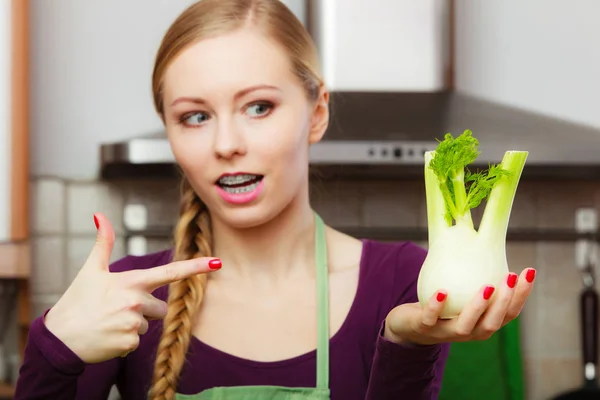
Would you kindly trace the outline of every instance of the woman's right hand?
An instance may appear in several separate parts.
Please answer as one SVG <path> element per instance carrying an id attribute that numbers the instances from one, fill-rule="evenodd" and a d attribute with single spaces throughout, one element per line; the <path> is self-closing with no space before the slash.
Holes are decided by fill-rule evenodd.
<path id="1" fill-rule="evenodd" d="M 160 287 L 196 274 L 211 272 L 220 269 L 220 261 L 213 258 L 202 258 L 172 263 L 144 270 L 136 270 L 114 273 L 109 271 L 110 258 L 115 238 L 113 227 L 103 214 L 95 214 L 98 231 L 96 243 L 87 260 L 65 293 L 46 315 L 45 322 L 47 328 L 86 363 L 99 363 L 119 356 L 123 356 L 136 349 L 139 344 L 140 335 L 148 330 L 148 319 L 164 318 L 167 311 L 167 303 L 152 296 L 151 292 Z"/>

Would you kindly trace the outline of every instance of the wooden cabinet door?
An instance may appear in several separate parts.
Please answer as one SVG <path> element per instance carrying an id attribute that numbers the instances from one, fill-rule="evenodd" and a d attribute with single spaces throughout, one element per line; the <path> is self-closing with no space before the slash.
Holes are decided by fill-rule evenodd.
<path id="1" fill-rule="evenodd" d="M 28 205 L 29 207 L 28 188 L 29 163 L 28 152 L 28 26 L 28 0 L 2 0 L 0 4 L 0 243 L 25 241 L 28 237 L 29 230 Z"/>

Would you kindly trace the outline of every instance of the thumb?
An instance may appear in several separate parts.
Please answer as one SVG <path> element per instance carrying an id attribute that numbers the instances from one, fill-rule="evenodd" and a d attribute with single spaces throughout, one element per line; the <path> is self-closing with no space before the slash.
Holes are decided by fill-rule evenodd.
<path id="1" fill-rule="evenodd" d="M 111 255 L 114 246 L 115 236 L 113 227 L 108 218 L 101 213 L 94 214 L 94 219 L 97 229 L 97 233 L 95 245 L 94 245 L 84 267 L 87 268 L 95 268 L 108 271 Z"/>

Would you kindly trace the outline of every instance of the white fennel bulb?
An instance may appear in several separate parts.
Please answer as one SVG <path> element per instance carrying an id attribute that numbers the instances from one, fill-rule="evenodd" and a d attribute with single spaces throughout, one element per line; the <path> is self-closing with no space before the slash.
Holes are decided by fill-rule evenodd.
<path id="1" fill-rule="evenodd" d="M 424 307 L 438 290 L 447 291 L 447 299 L 439 318 L 445 319 L 457 317 L 484 285 L 500 286 L 509 271 L 506 255 L 506 237 L 510 215 L 517 187 L 528 155 L 528 151 L 507 151 L 500 164 L 491 166 L 484 172 L 471 172 L 466 168 L 479 156 L 478 141 L 472 135 L 469 129 L 455 139 L 448 133 L 435 150 L 425 153 L 425 183 L 428 225 L 428 254 L 419 274 L 417 289 L 419 301 Z M 487 201 L 479 229 L 474 228 L 470 210 L 480 206 L 482 201 Z"/>

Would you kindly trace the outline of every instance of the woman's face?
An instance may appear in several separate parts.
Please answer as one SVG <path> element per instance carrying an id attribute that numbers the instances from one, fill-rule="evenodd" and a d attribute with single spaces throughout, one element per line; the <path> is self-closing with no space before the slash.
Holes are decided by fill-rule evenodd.
<path id="1" fill-rule="evenodd" d="M 297 77 L 293 74 L 290 62 L 285 53 L 278 45 L 251 29 L 244 29 L 233 33 L 201 41 L 184 50 L 171 64 L 164 77 L 164 117 L 169 139 L 176 159 L 190 182 L 213 216 L 233 226 L 248 227 L 266 222 L 297 201 L 305 201 L 299 197 L 307 193 L 307 174 L 309 159 L 309 145 L 321 139 L 327 125 L 327 94 L 323 92 L 317 102 L 310 101 Z"/>

